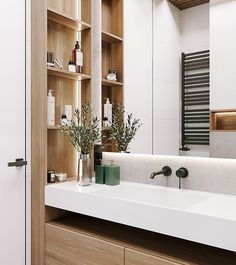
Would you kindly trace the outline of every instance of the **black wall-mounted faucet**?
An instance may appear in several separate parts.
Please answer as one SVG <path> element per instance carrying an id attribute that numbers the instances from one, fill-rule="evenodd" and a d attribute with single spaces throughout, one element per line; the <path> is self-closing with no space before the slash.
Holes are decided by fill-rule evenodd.
<path id="1" fill-rule="evenodd" d="M 186 178 L 188 177 L 189 173 L 187 169 L 183 167 L 179 168 L 176 172 L 176 176 L 178 177 L 179 181 L 179 189 L 181 189 L 181 179 Z"/>
<path id="2" fill-rule="evenodd" d="M 151 179 L 153 179 L 156 177 L 154 176 L 160 175 L 169 176 L 172 174 L 172 169 L 168 166 L 164 166 L 161 171 L 153 172 L 150 176 Z"/>

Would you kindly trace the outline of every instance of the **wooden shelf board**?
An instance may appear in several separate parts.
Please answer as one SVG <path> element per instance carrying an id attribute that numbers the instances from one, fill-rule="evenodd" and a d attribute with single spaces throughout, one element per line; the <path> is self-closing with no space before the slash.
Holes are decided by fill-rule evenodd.
<path id="1" fill-rule="evenodd" d="M 102 80 L 102 85 L 107 86 L 113 87 L 118 86 L 123 86 L 123 83 L 115 81 L 110 81 L 104 78 Z"/>
<path id="2" fill-rule="evenodd" d="M 55 126 L 48 126 L 47 129 L 50 130 L 60 130 L 61 128 L 61 126 L 59 125 Z"/>
<path id="3" fill-rule="evenodd" d="M 120 37 L 105 31 L 102 31 L 102 41 L 104 41 L 108 43 L 112 43 L 110 44 L 114 43 L 121 42 L 123 41 L 123 38 Z"/>
<path id="4" fill-rule="evenodd" d="M 76 73 L 67 71 L 67 70 L 60 69 L 49 67 L 47 67 L 47 70 L 49 75 L 58 77 L 70 79 L 75 80 L 81 81 L 91 79 L 91 76 L 89 75 Z"/>
<path id="5" fill-rule="evenodd" d="M 77 19 L 73 17 L 71 17 L 65 14 L 57 12 L 56 10 L 49 8 L 47 10 L 48 20 L 60 24 L 64 26 L 72 29 L 76 31 L 80 31 L 88 29 L 92 28 L 91 27 L 91 25 L 87 23 Z"/>

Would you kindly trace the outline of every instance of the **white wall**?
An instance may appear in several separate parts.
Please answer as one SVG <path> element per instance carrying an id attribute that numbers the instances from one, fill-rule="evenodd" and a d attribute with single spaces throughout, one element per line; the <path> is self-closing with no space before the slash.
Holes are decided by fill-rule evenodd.
<path id="1" fill-rule="evenodd" d="M 172 5 L 167 0 L 153 0 L 153 153 L 158 154 L 179 155 L 179 128 L 180 124 L 179 117 L 179 100 L 180 68 L 179 54 L 180 50 L 180 11 Z"/>
<path id="2" fill-rule="evenodd" d="M 135 140 L 131 145 L 131 152 L 145 153 L 152 154 L 152 0 L 129 0 L 124 2 L 124 40 L 125 38 L 124 47 L 124 80 L 125 88 L 124 103 L 127 112 L 131 112 L 142 121 L 142 126 L 138 132 Z"/>
<path id="3" fill-rule="evenodd" d="M 181 21 L 180 25 L 181 31 L 180 30 L 181 36 L 181 51 L 188 53 L 189 52 L 193 52 L 201 50 L 209 49 L 209 34 L 210 36 L 209 29 L 209 4 L 205 4 L 192 8 L 186 9 L 182 11 L 181 12 Z"/>
<path id="4" fill-rule="evenodd" d="M 211 35 L 210 40 L 211 44 L 211 92 L 211 110 L 226 109 L 236 109 L 236 74 L 235 70 L 236 58 L 236 51 L 235 53 L 236 45 L 236 1 L 230 0 L 217 0 L 211 1 L 210 10 L 210 27 Z"/>

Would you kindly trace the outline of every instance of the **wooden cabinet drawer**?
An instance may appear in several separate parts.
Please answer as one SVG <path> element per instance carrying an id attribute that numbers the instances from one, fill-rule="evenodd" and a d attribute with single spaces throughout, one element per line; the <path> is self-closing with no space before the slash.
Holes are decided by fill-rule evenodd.
<path id="1" fill-rule="evenodd" d="M 130 249 L 126 247 L 125 252 L 125 265 L 181 265 L 180 263 L 171 261 L 148 254 Z"/>
<path id="2" fill-rule="evenodd" d="M 124 247 L 119 246 L 108 242 L 79 233 L 75 231 L 69 230 L 49 224 L 46 224 L 46 251 L 45 264 L 48 265 L 124 265 Z"/>

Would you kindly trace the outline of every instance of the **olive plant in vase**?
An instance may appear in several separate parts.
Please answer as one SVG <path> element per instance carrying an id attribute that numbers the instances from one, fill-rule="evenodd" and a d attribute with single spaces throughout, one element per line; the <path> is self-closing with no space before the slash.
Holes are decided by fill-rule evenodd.
<path id="1" fill-rule="evenodd" d="M 93 109 L 90 103 L 87 102 L 82 104 L 81 109 L 82 110 L 76 109 L 74 113 L 75 118 L 75 122 L 73 121 L 68 125 L 64 125 L 61 130 L 68 136 L 71 142 L 78 152 L 80 156 L 78 163 L 77 181 L 79 185 L 83 186 L 90 185 L 92 182 L 92 180 L 90 154 L 93 149 L 94 145 L 101 141 L 101 135 L 99 125 L 99 120 L 94 114 Z"/>
<path id="2" fill-rule="evenodd" d="M 128 153 L 129 147 L 129 145 L 134 139 L 138 130 L 142 124 L 141 124 L 139 119 L 133 117 L 133 113 L 129 114 L 125 112 L 124 106 L 123 106 L 119 104 L 114 106 L 113 105 L 112 114 L 112 121 L 110 139 L 114 140 L 119 152 Z"/>

